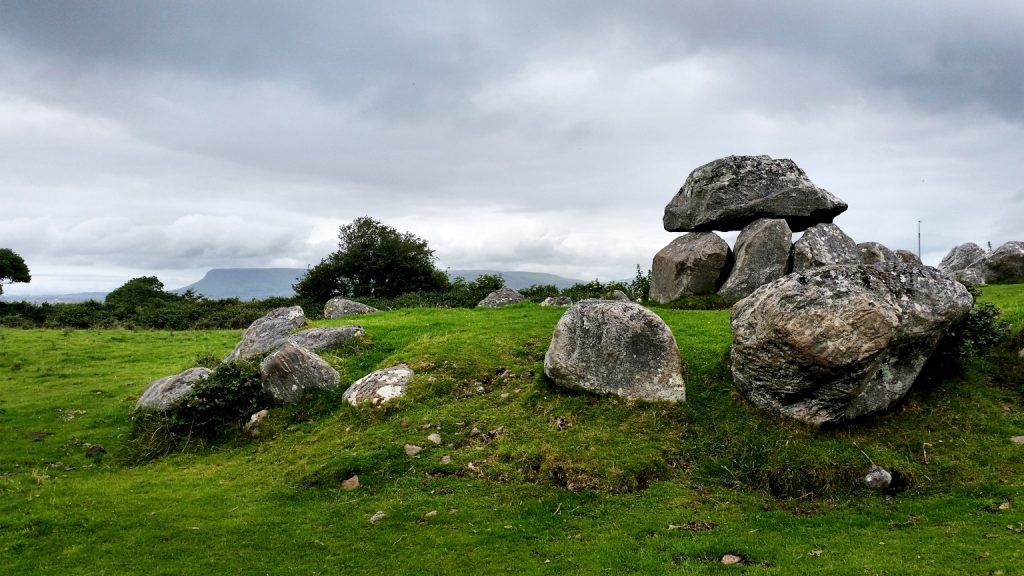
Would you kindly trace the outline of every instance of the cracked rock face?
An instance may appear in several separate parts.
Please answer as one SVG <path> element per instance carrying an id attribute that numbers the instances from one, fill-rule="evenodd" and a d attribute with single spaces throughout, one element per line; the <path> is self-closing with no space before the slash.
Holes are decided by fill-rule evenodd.
<path id="1" fill-rule="evenodd" d="M 784 218 L 792 231 L 801 231 L 816 224 L 829 222 L 848 208 L 847 204 L 827 191 L 814 185 L 803 171 L 790 159 L 773 159 L 767 156 L 730 156 L 703 165 L 691 172 L 683 186 L 665 208 L 663 223 L 666 231 L 721 231 L 740 230 L 755 220 L 762 218 Z"/>
<path id="2" fill-rule="evenodd" d="M 962 318 L 971 308 L 972 298 L 964 286 L 932 268 L 900 263 L 868 265 L 827 266 L 789 275 L 764 286 L 734 306 L 732 313 L 733 344 L 730 361 L 736 386 L 751 402 L 768 411 L 814 425 L 845 421 L 884 410 L 906 394 L 947 328 Z"/>
<path id="3" fill-rule="evenodd" d="M 161 378 L 150 383 L 140 397 L 137 403 L 137 408 L 161 411 L 167 411 L 183 401 L 186 395 L 192 391 L 196 383 L 210 375 L 212 370 L 202 367 L 194 367 L 186 370 L 178 374 Z"/>
<path id="4" fill-rule="evenodd" d="M 293 332 L 306 324 L 306 319 L 302 308 L 298 306 L 275 309 L 253 322 L 245 332 L 242 339 L 231 353 L 224 360 L 225 364 L 240 359 L 248 359 L 275 350 L 283 344 Z"/>
<path id="5" fill-rule="evenodd" d="M 286 342 L 275 352 L 264 359 L 260 365 L 262 387 L 276 402 L 291 403 L 298 401 L 309 388 L 332 389 L 338 386 L 340 378 L 338 372 L 319 356 L 294 344 Z"/>
<path id="6" fill-rule="evenodd" d="M 657 253 L 652 261 L 650 298 L 662 304 L 685 296 L 714 294 L 725 280 L 732 266 L 733 256 L 731 249 L 725 241 L 713 232 L 697 232 L 683 235 L 675 239 Z"/>
<path id="7" fill-rule="evenodd" d="M 395 366 L 379 370 L 367 375 L 353 383 L 343 394 L 343 400 L 354 406 L 365 402 L 369 402 L 376 405 L 390 400 L 405 395 L 409 381 L 414 374 L 413 370 L 403 363 Z"/>
<path id="8" fill-rule="evenodd" d="M 728 279 L 717 293 L 726 298 L 738 298 L 748 295 L 762 285 L 784 276 L 788 271 L 792 238 L 791 230 L 783 219 L 760 219 L 745 227 L 737 237 L 734 254 L 735 260 Z"/>
<path id="9" fill-rule="evenodd" d="M 832 223 L 825 223 L 810 227 L 804 233 L 793 245 L 792 252 L 792 272 L 799 272 L 813 268 L 824 266 L 842 264 L 860 264 L 860 254 L 856 243 L 836 225 Z"/>
<path id="10" fill-rule="evenodd" d="M 660 317 L 637 303 L 601 300 L 585 300 L 569 308 L 556 325 L 544 362 L 545 374 L 561 387 L 648 401 L 685 401 L 685 393 L 679 350 L 672 332 Z"/>

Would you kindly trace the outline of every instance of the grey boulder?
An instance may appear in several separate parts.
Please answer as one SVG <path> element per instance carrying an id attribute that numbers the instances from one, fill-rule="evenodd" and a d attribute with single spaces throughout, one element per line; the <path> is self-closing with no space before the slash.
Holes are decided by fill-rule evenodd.
<path id="1" fill-rule="evenodd" d="M 973 299 L 964 286 L 931 267 L 894 263 L 874 265 L 829 266 L 792 274 L 764 286 L 734 306 L 732 313 L 733 342 L 730 361 L 736 387 L 753 403 L 765 410 L 814 425 L 844 421 L 885 410 L 907 393 L 944 332 L 968 312 Z"/>
<path id="2" fill-rule="evenodd" d="M 938 266 L 939 270 L 951 275 L 967 268 L 973 264 L 985 258 L 987 252 L 976 244 L 972 242 L 968 242 L 954 247 L 943 257 Z"/>
<path id="3" fill-rule="evenodd" d="M 759 219 L 743 229 L 736 240 L 734 254 L 735 261 L 728 279 L 717 293 L 726 298 L 738 298 L 748 295 L 761 286 L 787 274 L 792 243 L 792 232 L 784 219 Z"/>
<path id="4" fill-rule="evenodd" d="M 896 256 L 894 252 L 882 244 L 877 242 L 863 242 L 856 245 L 860 255 L 860 264 L 869 265 L 900 262 L 900 259 Z"/>
<path id="5" fill-rule="evenodd" d="M 679 350 L 672 332 L 660 317 L 636 303 L 601 300 L 584 300 L 569 308 L 556 325 L 544 362 L 545 374 L 561 387 L 648 401 L 685 401 L 685 393 Z"/>
<path id="6" fill-rule="evenodd" d="M 814 185 L 803 171 L 790 159 L 773 159 L 767 156 L 729 156 L 701 166 L 692 171 L 682 187 L 665 208 L 663 222 L 666 231 L 679 231 L 740 230 L 755 220 L 763 218 L 784 218 L 793 231 L 801 231 L 816 224 L 828 222 L 848 208 L 847 204 L 825 190 Z"/>
<path id="7" fill-rule="evenodd" d="M 1004 281 L 1024 277 L 1024 242 L 1015 241 L 1005 243 L 986 256 L 984 261 L 989 271 L 987 282 Z"/>
<path id="8" fill-rule="evenodd" d="M 276 351 L 264 359 L 260 364 L 262 389 L 276 401 L 282 403 L 293 403 L 299 400 L 308 389 L 323 389 L 328 390 L 337 387 L 340 379 L 338 372 L 320 357 L 308 350 L 287 342 Z"/>
<path id="9" fill-rule="evenodd" d="M 478 303 L 477 307 L 492 308 L 496 308 L 515 304 L 524 301 L 525 297 L 518 292 L 510 288 L 504 287 L 492 292 L 486 297 Z"/>
<path id="10" fill-rule="evenodd" d="M 625 302 L 632 302 L 632 300 L 629 296 L 619 289 L 615 289 L 610 294 L 609 293 L 605 299 L 614 301 Z"/>
<path id="11" fill-rule="evenodd" d="M 913 252 L 907 250 L 899 249 L 894 252 L 894 253 L 898 261 L 909 264 L 920 265 L 924 265 L 918 255 Z"/>
<path id="12" fill-rule="evenodd" d="M 241 340 L 234 349 L 223 361 L 227 363 L 240 359 L 248 359 L 275 350 L 283 344 L 293 332 L 306 325 L 306 318 L 301 307 L 295 306 L 274 309 L 263 317 L 253 322 L 245 332 Z"/>
<path id="13" fill-rule="evenodd" d="M 724 283 L 732 266 L 733 254 L 726 241 L 713 232 L 696 232 L 677 237 L 655 255 L 652 264 L 650 298 L 660 303 L 666 303 L 685 296 L 713 294 Z"/>
<path id="14" fill-rule="evenodd" d="M 809 227 L 793 245 L 792 252 L 792 272 L 800 272 L 822 266 L 856 264 L 860 262 L 860 255 L 854 240 L 833 223 L 824 223 Z"/>
<path id="15" fill-rule="evenodd" d="M 333 298 L 326 303 L 323 314 L 325 319 L 334 319 L 350 315 L 365 314 L 377 312 L 380 310 L 368 305 L 339 297 L 340 298 Z"/>
<path id="16" fill-rule="evenodd" d="M 543 300 L 540 304 L 540 306 L 551 307 L 566 307 L 570 306 L 574 303 L 571 298 L 564 296 L 556 296 L 554 297 L 548 297 Z"/>
<path id="17" fill-rule="evenodd" d="M 366 331 L 360 326 L 345 326 L 343 327 L 328 327 L 314 328 L 294 333 L 287 338 L 287 342 L 314 352 L 335 348 L 343 345 L 353 339 L 363 337 Z"/>
<path id="18" fill-rule="evenodd" d="M 403 363 L 395 366 L 376 371 L 354 382 L 343 394 L 343 400 L 354 406 L 367 402 L 376 405 L 405 395 L 409 381 L 414 374 L 413 370 Z"/>
<path id="19" fill-rule="evenodd" d="M 151 382 L 143 392 L 137 402 L 137 408 L 147 410 L 166 411 L 180 404 L 193 389 L 197 383 L 211 374 L 213 370 L 203 367 L 194 367 L 177 374 L 161 378 Z"/>

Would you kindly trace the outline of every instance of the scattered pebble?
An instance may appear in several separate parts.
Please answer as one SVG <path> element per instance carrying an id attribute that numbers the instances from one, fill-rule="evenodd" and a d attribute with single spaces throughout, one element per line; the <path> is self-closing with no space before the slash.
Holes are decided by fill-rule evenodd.
<path id="1" fill-rule="evenodd" d="M 436 433 L 432 433 L 426 438 L 431 442 L 436 445 L 440 445 L 442 441 L 442 440 L 440 435 Z"/>
<path id="2" fill-rule="evenodd" d="M 502 393 L 500 397 L 503 399 L 507 399 L 509 397 L 509 393 Z"/>
<path id="3" fill-rule="evenodd" d="M 732 554 L 725 554 L 720 558 L 720 563 L 724 565 L 734 565 L 742 563 L 744 561 L 744 557 Z"/>
<path id="4" fill-rule="evenodd" d="M 438 514 L 437 510 L 433 510 L 428 512 L 424 515 L 424 518 L 432 518 L 436 516 Z"/>
<path id="5" fill-rule="evenodd" d="M 400 421 L 400 427 L 404 429 L 408 428 L 410 425 L 408 419 L 404 418 Z"/>
<path id="6" fill-rule="evenodd" d="M 387 515 L 382 511 L 378 511 L 372 515 L 369 520 L 370 523 L 373 524 L 378 522 Z"/>
<path id="7" fill-rule="evenodd" d="M 423 447 L 417 445 L 411 444 L 407 444 L 404 446 L 404 450 L 407 456 L 413 457 L 423 451 Z"/>
<path id="8" fill-rule="evenodd" d="M 353 475 L 353 476 L 341 482 L 341 488 L 345 490 L 353 490 L 359 487 L 360 484 L 358 475 Z"/>
<path id="9" fill-rule="evenodd" d="M 1024 436 L 1014 436 L 1010 438 L 1011 442 L 1018 445 L 1024 445 Z"/>
<path id="10" fill-rule="evenodd" d="M 445 465 L 450 464 L 452 460 L 450 455 L 446 455 L 441 458 L 440 463 Z"/>
<path id="11" fill-rule="evenodd" d="M 87 449 L 85 453 L 86 457 L 92 458 L 104 454 L 108 452 L 101 445 L 97 444 L 91 444 Z"/>
<path id="12" fill-rule="evenodd" d="M 479 429 L 475 427 L 470 431 L 469 435 L 472 436 L 477 436 L 481 434 L 482 433 L 480 429 Z"/>

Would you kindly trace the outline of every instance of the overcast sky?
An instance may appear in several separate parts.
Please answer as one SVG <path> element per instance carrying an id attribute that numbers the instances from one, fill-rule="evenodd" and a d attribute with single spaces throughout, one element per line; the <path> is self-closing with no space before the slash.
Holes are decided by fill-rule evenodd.
<path id="1" fill-rule="evenodd" d="M 850 204 L 835 222 L 855 239 L 917 251 L 917 220 L 922 222 L 924 260 L 934 265 L 955 243 L 1024 241 L 1024 6 L 1020 1 L 836 1 L 496 2 L 88 1 L 0 0 L 0 242 L 23 256 L 33 273 L 32 284 L 5 286 L 5 294 L 109 290 L 138 275 L 158 275 L 168 288 L 189 284 L 213 267 L 307 267 L 336 249 L 337 227 L 365 214 L 429 240 L 441 267 L 544 271 L 582 279 L 626 279 L 677 235 L 662 230 L 661 212 L 694 167 L 730 154 L 764 154 L 796 160 L 814 182 Z"/>

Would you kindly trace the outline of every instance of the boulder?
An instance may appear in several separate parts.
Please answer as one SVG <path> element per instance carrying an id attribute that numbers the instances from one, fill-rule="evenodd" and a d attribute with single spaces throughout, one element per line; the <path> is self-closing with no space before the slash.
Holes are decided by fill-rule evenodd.
<path id="1" fill-rule="evenodd" d="M 553 297 L 548 297 L 543 300 L 539 305 L 547 307 L 551 306 L 560 307 L 565 307 L 572 306 L 573 302 L 571 298 L 564 296 L 557 296 Z"/>
<path id="2" fill-rule="evenodd" d="M 748 295 L 762 285 L 782 277 L 787 274 L 792 243 L 792 232 L 784 219 L 759 219 L 743 229 L 736 240 L 734 253 L 735 261 L 728 279 L 719 290 L 718 294 L 725 298 L 738 298 Z"/>
<path id="3" fill-rule="evenodd" d="M 323 314 L 325 319 L 334 319 L 350 315 L 365 314 L 377 312 L 380 310 L 368 305 L 339 297 L 340 298 L 333 298 L 326 303 Z"/>
<path id="4" fill-rule="evenodd" d="M 679 349 L 671 331 L 661 318 L 639 304 L 604 300 L 584 300 L 569 308 L 556 325 L 544 362 L 545 374 L 561 387 L 648 401 L 685 401 L 685 393 Z"/>
<path id="5" fill-rule="evenodd" d="M 197 383 L 211 374 L 213 370 L 203 367 L 193 367 L 178 374 L 161 378 L 150 383 L 143 392 L 137 402 L 137 408 L 142 409 L 161 411 L 166 411 L 178 405 Z"/>
<path id="6" fill-rule="evenodd" d="M 225 364 L 240 359 L 247 359 L 273 351 L 283 344 L 293 332 L 306 325 L 306 319 L 302 308 L 297 306 L 274 309 L 263 317 L 253 322 L 245 332 L 241 340 L 230 354 L 224 360 Z"/>
<path id="7" fill-rule="evenodd" d="M 488 294 L 488 296 L 478 303 L 477 307 L 492 308 L 496 308 L 515 304 L 526 300 L 520 293 L 510 288 L 504 287 Z"/>
<path id="8" fill-rule="evenodd" d="M 938 269 L 948 274 L 953 275 L 957 272 L 965 269 L 976 262 L 983 259 L 986 255 L 986 251 L 976 244 L 969 242 L 954 247 L 939 263 Z"/>
<path id="9" fill-rule="evenodd" d="M 340 347 L 354 338 L 361 338 L 366 334 L 362 326 L 345 326 L 343 327 L 330 327 L 314 328 L 294 333 L 287 338 L 287 342 L 314 352 Z"/>
<path id="10" fill-rule="evenodd" d="M 403 363 L 392 367 L 376 371 L 354 382 L 343 394 L 343 400 L 354 406 L 367 402 L 376 405 L 405 395 L 407 388 L 408 382 L 414 374 L 413 370 Z"/>
<path id="11" fill-rule="evenodd" d="M 698 232 L 679 236 L 658 252 L 652 261 L 650 298 L 660 303 L 666 303 L 685 296 L 713 294 L 724 283 L 732 266 L 733 254 L 728 244 L 714 232 Z"/>
<path id="12" fill-rule="evenodd" d="M 836 225 L 832 223 L 824 223 L 808 228 L 798 240 L 793 244 L 792 253 L 792 272 L 800 272 L 822 266 L 842 264 L 859 264 L 860 256 L 855 242 Z"/>
<path id="13" fill-rule="evenodd" d="M 306 390 L 315 388 L 328 390 L 337 387 L 340 379 L 338 372 L 315 353 L 286 341 L 277 351 L 263 359 L 260 365 L 262 389 L 276 401 L 282 403 L 294 403 L 302 397 Z"/>
<path id="14" fill-rule="evenodd" d="M 767 156 L 729 156 L 698 167 L 689 175 L 683 186 L 665 208 L 663 222 L 666 231 L 681 231 L 740 230 L 760 218 L 785 219 L 792 230 L 801 231 L 816 224 L 830 222 L 833 218 L 847 209 L 847 204 L 825 190 L 814 185 L 803 171 L 790 159 L 773 159 Z"/>
<path id="15" fill-rule="evenodd" d="M 920 265 L 924 265 L 918 255 L 913 252 L 907 250 L 899 249 L 894 252 L 895 255 L 898 261 L 909 264 Z"/>
<path id="16" fill-rule="evenodd" d="M 632 299 L 626 294 L 622 291 L 617 289 L 611 292 L 605 299 L 614 301 L 625 302 L 632 302 Z"/>
<path id="17" fill-rule="evenodd" d="M 969 312 L 973 299 L 965 287 L 933 268 L 899 263 L 871 265 L 827 266 L 789 275 L 762 287 L 732 308 L 733 343 L 730 362 L 735 384 L 745 396 L 760 408 L 814 425 L 843 421 L 884 410 L 906 394 L 946 329 Z"/>
<path id="18" fill-rule="evenodd" d="M 965 268 L 955 272 L 956 277 L 964 282 L 974 284 L 985 284 L 991 282 L 1004 281 L 1024 277 L 1024 242 L 1012 241 L 1006 243 Z"/>
<path id="19" fill-rule="evenodd" d="M 860 255 L 860 264 L 869 265 L 900 262 L 900 260 L 892 250 L 877 242 L 863 242 L 857 244 L 857 248 Z"/>

